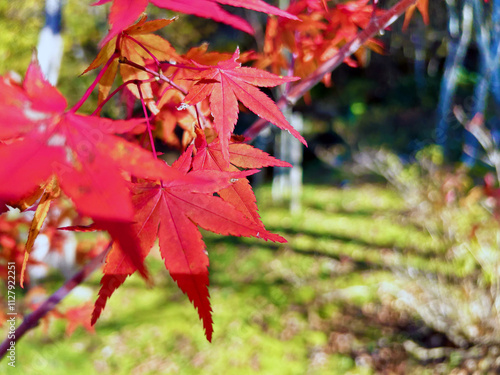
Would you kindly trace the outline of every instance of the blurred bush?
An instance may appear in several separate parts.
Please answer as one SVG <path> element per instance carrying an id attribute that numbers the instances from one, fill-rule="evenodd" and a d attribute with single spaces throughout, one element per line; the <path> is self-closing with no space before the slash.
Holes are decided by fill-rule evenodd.
<path id="1" fill-rule="evenodd" d="M 398 282 L 384 285 L 382 292 L 391 294 L 398 306 L 417 315 L 428 326 L 446 335 L 453 344 L 460 348 L 468 348 L 475 345 L 485 346 L 500 343 L 500 251 L 500 225 L 494 218 L 495 201 L 488 197 L 483 186 L 476 186 L 463 167 L 454 168 L 443 165 L 443 154 L 440 147 L 433 145 L 418 152 L 411 163 L 405 163 L 395 154 L 386 150 L 367 150 L 354 155 L 357 173 L 369 171 L 383 177 L 406 199 L 406 219 L 429 233 L 442 244 L 442 253 L 433 255 L 452 264 L 455 271 L 452 276 L 416 270 L 410 267 L 394 267 L 393 271 L 397 276 Z M 429 263 L 436 258 L 429 257 Z"/>

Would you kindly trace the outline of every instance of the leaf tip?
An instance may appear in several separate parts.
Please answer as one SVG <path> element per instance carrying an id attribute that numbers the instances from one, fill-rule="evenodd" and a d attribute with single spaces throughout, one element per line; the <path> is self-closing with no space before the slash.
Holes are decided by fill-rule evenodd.
<path id="1" fill-rule="evenodd" d="M 27 251 L 25 251 L 22 267 L 21 272 L 20 281 L 20 285 L 24 290 L 24 281 L 25 277 L 24 277 L 26 270 L 27 263 L 29 258 L 29 252 Z"/>

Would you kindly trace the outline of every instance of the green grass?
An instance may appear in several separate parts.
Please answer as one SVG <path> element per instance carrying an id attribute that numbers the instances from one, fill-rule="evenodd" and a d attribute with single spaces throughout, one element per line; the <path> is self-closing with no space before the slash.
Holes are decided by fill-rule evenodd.
<path id="1" fill-rule="evenodd" d="M 214 312 L 215 331 L 212 344 L 205 340 L 201 323 L 194 309 L 170 279 L 157 255 L 149 258 L 156 285 L 150 289 L 137 277 L 132 277 L 113 296 L 96 326 L 97 334 L 92 336 L 79 327 L 71 338 L 64 337 L 64 325 L 58 321 L 46 332 L 39 328 L 34 330 L 17 344 L 17 368 L 11 373 L 30 374 L 260 374 L 371 374 L 381 370 L 380 365 L 363 363 L 362 358 L 389 349 L 393 355 L 410 336 L 397 324 L 402 319 L 399 313 L 386 311 L 388 305 L 380 293 L 381 286 L 396 281 L 391 269 L 402 266 L 449 277 L 473 272 L 443 258 L 443 245 L 406 219 L 403 200 L 390 190 L 380 187 L 367 185 L 346 189 L 312 186 L 305 186 L 303 212 L 292 217 L 285 207 L 272 206 L 269 187 L 258 189 L 257 196 L 263 220 L 269 230 L 277 232 L 288 239 L 288 244 L 280 245 L 252 239 L 228 238 L 205 233 L 211 264 L 211 300 Z M 400 360 L 409 362 L 408 373 L 424 373 L 424 366 L 404 356 Z M 97 273 L 86 285 L 91 287 L 96 295 L 99 279 Z"/>

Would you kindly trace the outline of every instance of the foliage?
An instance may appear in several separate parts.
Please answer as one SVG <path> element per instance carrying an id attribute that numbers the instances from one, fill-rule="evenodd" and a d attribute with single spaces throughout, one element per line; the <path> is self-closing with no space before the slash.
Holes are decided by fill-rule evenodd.
<path id="1" fill-rule="evenodd" d="M 70 199 L 76 212 L 72 217 L 92 219 L 92 224 L 71 223 L 63 229 L 75 231 L 107 231 L 114 242 L 107 254 L 99 296 L 92 315 L 92 325 L 97 321 L 108 297 L 136 270 L 145 280 L 151 280 L 143 261 L 158 238 L 165 266 L 179 287 L 193 303 L 202 319 L 207 339 L 212 339 L 212 320 L 208 289 L 208 255 L 198 226 L 223 235 L 254 237 L 275 242 L 287 242 L 281 236 L 268 232 L 259 217 L 254 194 L 245 177 L 256 172 L 252 168 L 286 164 L 246 144 L 233 134 L 239 111 L 238 101 L 260 117 L 288 131 L 305 144 L 301 135 L 291 127 L 277 105 L 257 88 L 283 85 L 296 100 L 318 82 L 318 73 L 313 71 L 293 87 L 296 77 L 285 77 L 252 67 L 243 67 L 242 63 L 260 59 L 262 55 L 235 51 L 233 55 L 208 51 L 206 46 L 195 47 L 183 54 L 176 51 L 168 41 L 153 33 L 174 21 L 163 19 L 148 21 L 144 15 L 132 26 L 149 1 L 114 0 L 109 17 L 111 29 L 101 43 L 102 49 L 85 72 L 100 68 L 96 78 L 78 102 L 67 110 L 67 99 L 46 81 L 34 57 L 22 82 L 10 73 L 0 79 L 0 180 L 9 182 L 0 187 L 1 212 L 9 211 L 6 204 L 35 212 L 29 231 L 20 278 L 22 286 L 30 251 L 48 216 L 50 206 L 59 204 L 62 195 Z M 325 20 L 331 18 L 333 30 L 325 29 L 321 37 L 331 46 L 345 45 L 332 58 L 343 61 L 363 44 L 374 46 L 372 36 L 391 23 L 417 1 L 402 0 L 389 10 L 370 9 L 366 0 L 340 4 L 317 1 L 296 2 L 303 13 L 314 18 L 318 9 L 327 6 Z M 199 3 L 168 0 L 151 0 L 155 5 L 224 22 L 251 33 L 250 26 L 224 12 L 219 4 L 243 7 L 296 20 L 296 15 L 271 6 L 262 1 L 210 0 Z M 122 95 L 126 119 L 114 120 L 100 116 L 103 107 L 118 93 Z M 176 148 L 181 154 L 171 166 L 165 163 L 156 148 L 158 142 Z M 91 115 L 77 114 L 98 84 L 99 88 L 98 105 Z M 134 117 L 134 105 L 137 100 L 143 112 L 143 118 Z M 65 312 L 75 324 L 82 315 L 71 310 Z M 17 251 L 19 242 L 14 232 L 9 243 Z M 302 21 L 306 29 L 296 31 L 306 33 L 311 24 L 306 16 Z M 329 60 L 320 60 L 319 72 L 328 68 Z M 418 8 L 426 14 L 425 1 L 421 1 Z M 122 83 L 114 83 L 119 70 Z M 292 54 L 300 50 L 299 45 L 292 49 Z M 110 1 L 103 0 L 94 5 L 101 5 Z M 335 53 L 337 46 L 327 53 Z"/>
<path id="2" fill-rule="evenodd" d="M 25 69 L 30 60 L 32 50 L 36 44 L 39 31 L 42 25 L 42 21 L 41 17 L 35 17 L 35 15 L 42 15 L 43 3 L 35 0 L 30 0 L 22 3 L 15 7 L 9 6 L 9 3 L 3 2 L 0 6 L 0 28 L 7 31 L 0 36 L 0 71 L 5 72 L 6 68 L 13 68 L 11 64 L 15 61 L 19 64 L 17 67 Z M 24 22 L 24 20 L 30 20 L 30 22 Z"/>

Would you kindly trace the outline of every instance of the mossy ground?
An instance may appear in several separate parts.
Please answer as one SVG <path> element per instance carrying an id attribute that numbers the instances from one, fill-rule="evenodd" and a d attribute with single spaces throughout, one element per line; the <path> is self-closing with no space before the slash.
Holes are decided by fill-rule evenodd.
<path id="1" fill-rule="evenodd" d="M 158 256 L 150 257 L 149 262 L 156 285 L 149 289 L 139 277 L 132 277 L 113 296 L 96 327 L 97 334 L 92 335 L 80 328 L 69 338 L 64 336 L 64 324 L 57 322 L 46 332 L 37 328 L 17 344 L 16 374 L 170 374 L 357 374 L 390 373 L 425 373 L 433 364 L 420 363 L 403 350 L 403 343 L 410 338 L 416 340 L 422 331 L 421 323 L 393 306 L 390 298 L 381 293 L 381 286 L 395 282 L 395 276 L 391 269 L 400 265 L 407 265 L 425 272 L 452 274 L 461 270 L 441 258 L 442 247 L 421 229 L 406 222 L 403 200 L 387 188 L 371 185 L 345 189 L 315 186 L 305 186 L 302 214 L 292 216 L 285 207 L 272 205 L 269 188 L 260 188 L 257 194 L 264 222 L 269 230 L 280 233 L 288 239 L 288 244 L 280 245 L 252 239 L 226 238 L 206 233 L 206 240 L 211 262 L 211 299 L 214 312 L 215 331 L 212 344 L 205 340 L 201 324 L 194 309 L 170 279 Z M 97 292 L 99 275 L 95 274 L 86 286 Z M 440 366 L 452 366 L 446 362 Z"/>

